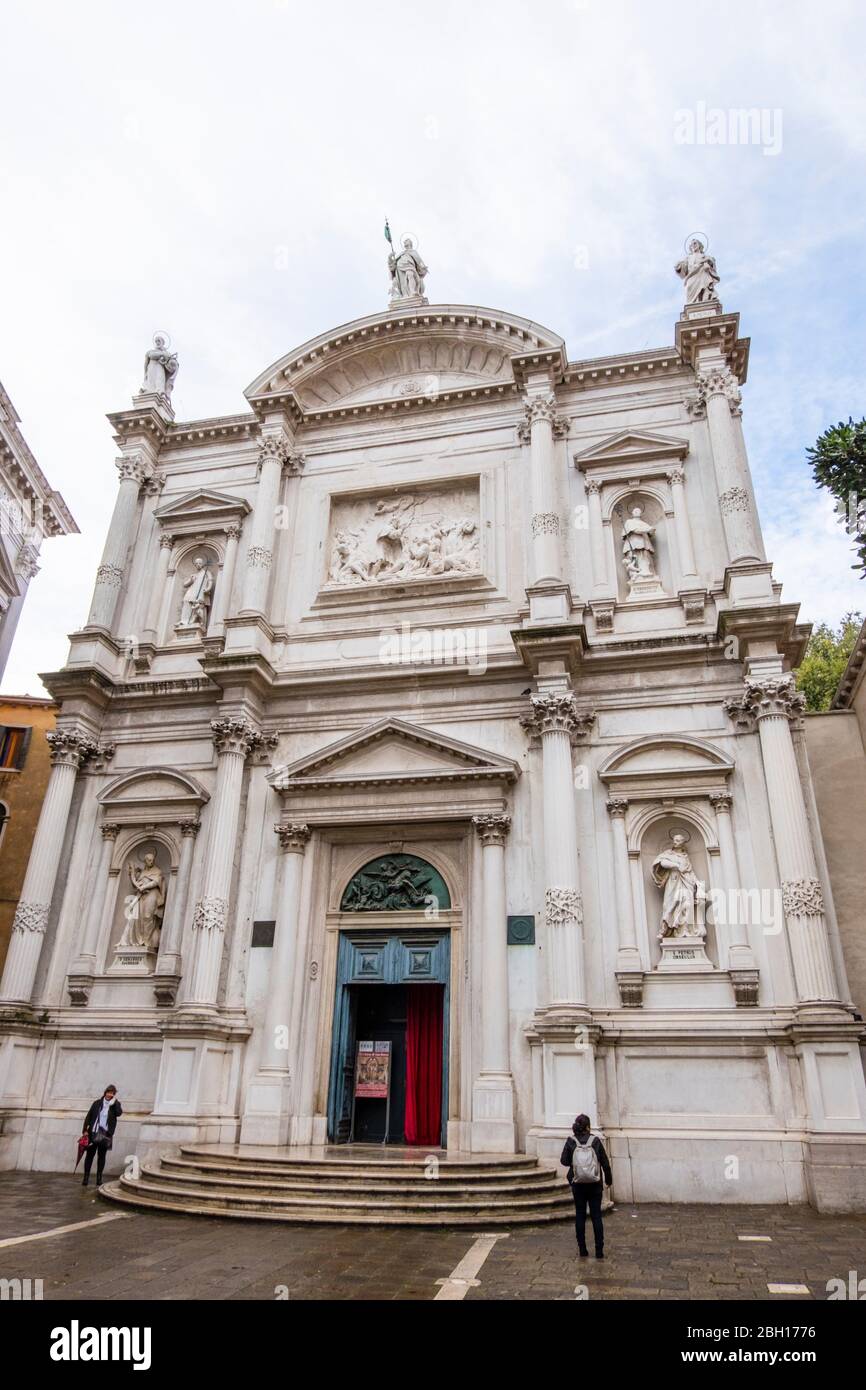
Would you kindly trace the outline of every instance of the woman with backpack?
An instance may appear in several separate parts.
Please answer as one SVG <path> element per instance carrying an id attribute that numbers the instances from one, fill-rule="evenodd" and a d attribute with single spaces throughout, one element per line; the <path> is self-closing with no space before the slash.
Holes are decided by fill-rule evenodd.
<path id="1" fill-rule="evenodd" d="M 573 1127 L 573 1137 L 567 1138 L 559 1162 L 568 1168 L 567 1179 L 571 1185 L 575 1206 L 575 1228 L 580 1257 L 588 1256 L 586 1241 L 586 1214 L 588 1206 L 594 1234 L 596 1258 L 603 1259 L 604 1233 L 601 1206 L 604 1183 L 612 1185 L 611 1167 L 601 1139 L 592 1134 L 588 1115 L 581 1114 L 576 1117 Z"/>

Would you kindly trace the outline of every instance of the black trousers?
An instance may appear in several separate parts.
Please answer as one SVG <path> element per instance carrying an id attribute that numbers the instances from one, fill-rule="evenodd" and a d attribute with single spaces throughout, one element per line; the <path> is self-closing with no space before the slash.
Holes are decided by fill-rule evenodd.
<path id="1" fill-rule="evenodd" d="M 101 1181 L 103 1174 L 108 1149 L 106 1144 L 96 1144 L 91 1142 L 86 1149 L 84 1159 L 84 1177 L 89 1179 L 94 1157 L 97 1156 L 97 1181 Z"/>
<path id="2" fill-rule="evenodd" d="M 588 1207 L 594 1235 L 596 1253 L 601 1253 L 604 1245 L 604 1231 L 601 1209 L 603 1182 L 596 1183 L 572 1183 L 572 1190 L 575 1206 L 575 1228 L 578 1246 L 581 1251 L 586 1250 L 586 1215 Z"/>

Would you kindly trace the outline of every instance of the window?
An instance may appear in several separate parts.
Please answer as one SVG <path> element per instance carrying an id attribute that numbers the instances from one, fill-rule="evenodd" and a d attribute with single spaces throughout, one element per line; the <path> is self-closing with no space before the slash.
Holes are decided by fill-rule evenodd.
<path id="1" fill-rule="evenodd" d="M 25 762 L 31 734 L 31 728 L 0 725 L 0 768 L 21 770 Z"/>

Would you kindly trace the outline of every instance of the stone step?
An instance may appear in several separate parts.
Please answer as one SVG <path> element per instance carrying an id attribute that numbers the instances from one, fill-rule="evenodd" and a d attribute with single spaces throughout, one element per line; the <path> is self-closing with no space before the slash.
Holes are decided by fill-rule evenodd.
<path id="1" fill-rule="evenodd" d="M 566 1201 L 491 1204 L 483 1201 L 455 1206 L 450 1202 L 411 1206 L 322 1200 L 313 1197 L 307 1201 L 280 1201 L 277 1207 L 261 1198 L 245 1199 L 226 1192 L 222 1197 L 175 1190 L 164 1184 L 157 1187 L 122 1179 L 102 1186 L 98 1194 L 106 1200 L 139 1209 L 160 1210 L 191 1215 L 218 1216 L 245 1219 L 281 1221 L 290 1224 L 323 1224 L 477 1226 L 481 1224 L 498 1226 L 533 1225 L 570 1219 L 573 1210 L 570 1198 L 566 1192 Z"/>
<path id="2" fill-rule="evenodd" d="M 372 1182 L 368 1175 L 350 1179 L 340 1175 L 338 1184 L 334 1184 L 331 1174 L 331 1185 L 344 1194 L 366 1195 L 381 1201 L 405 1195 L 424 1197 L 436 1191 L 442 1198 L 453 1194 L 470 1196 L 492 1194 L 524 1197 L 558 1191 L 564 1186 L 553 1173 L 541 1170 L 526 1176 L 508 1178 L 494 1177 L 484 1181 L 480 1179 L 427 1179 L 421 1176 L 401 1182 L 396 1175 L 383 1182 Z M 243 1192 L 262 1192 L 274 1195 L 282 1193 L 315 1193 L 323 1190 L 321 1181 L 301 1176 L 279 1177 L 269 1174 L 252 1174 L 250 1169 L 234 1170 L 226 1166 L 209 1169 L 202 1165 L 184 1165 L 182 1160 L 164 1158 L 158 1168 L 145 1163 L 141 1171 L 143 1180 L 162 1179 L 204 1189 L 222 1187 Z"/>
<path id="3" fill-rule="evenodd" d="M 336 1173 L 334 1167 L 299 1164 L 282 1168 L 264 1167 L 253 1162 L 188 1160 L 185 1156 L 161 1155 L 160 1162 L 162 1170 L 180 1175 L 211 1179 L 223 1176 L 228 1180 L 250 1179 L 257 1183 L 266 1182 L 293 1187 L 333 1182 L 336 1176 L 342 1187 L 380 1186 L 389 1190 L 410 1186 L 415 1187 L 428 1186 L 433 1182 L 446 1189 L 478 1183 L 483 1191 L 489 1186 L 545 1187 L 562 1181 L 554 1171 L 534 1166 L 518 1169 L 507 1165 L 491 1170 L 480 1167 L 474 1172 L 456 1173 L 441 1164 L 436 1178 L 430 1178 L 424 1168 L 395 1167 L 387 1172 L 382 1172 L 377 1165 L 341 1165 Z"/>
<path id="4" fill-rule="evenodd" d="M 244 1164 L 281 1173 L 311 1173 L 328 1178 L 337 1170 L 344 1175 L 353 1170 L 365 1174 L 398 1175 L 426 1171 L 431 1156 L 439 1159 L 440 1176 L 446 1172 L 450 1176 L 464 1176 L 468 1174 L 480 1174 L 486 1177 L 494 1173 L 531 1173 L 543 1171 L 534 1157 L 519 1155 L 493 1156 L 489 1159 L 456 1159 L 420 1150 L 417 1158 L 392 1158 L 382 1157 L 363 1159 L 356 1154 L 343 1156 L 331 1151 L 328 1156 L 288 1157 L 275 1157 L 238 1153 L 217 1152 L 205 1146 L 180 1145 L 180 1156 L 196 1161 L 231 1165 Z"/>

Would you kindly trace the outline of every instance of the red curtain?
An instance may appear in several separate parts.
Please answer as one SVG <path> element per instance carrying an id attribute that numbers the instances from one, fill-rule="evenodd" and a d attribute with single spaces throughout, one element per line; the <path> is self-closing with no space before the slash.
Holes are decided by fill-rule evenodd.
<path id="1" fill-rule="evenodd" d="M 406 1144 L 437 1148 L 441 1142 L 443 1023 L 443 986 L 430 984 L 407 985 L 406 1086 L 405 1119 L 404 1131 Z"/>

